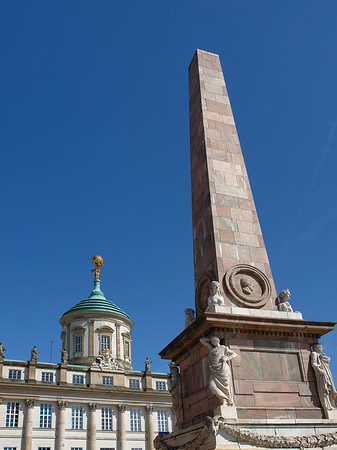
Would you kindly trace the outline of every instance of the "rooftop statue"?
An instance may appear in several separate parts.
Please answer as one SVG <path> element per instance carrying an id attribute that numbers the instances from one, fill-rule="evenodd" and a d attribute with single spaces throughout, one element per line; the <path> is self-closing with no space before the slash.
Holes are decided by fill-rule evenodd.
<path id="1" fill-rule="evenodd" d="M 195 320 L 194 314 L 195 314 L 194 310 L 190 308 L 186 308 L 188 309 L 185 309 L 185 323 L 184 328 L 187 328 L 190 324 L 194 322 Z"/>
<path id="2" fill-rule="evenodd" d="M 95 279 L 99 279 L 100 269 L 103 265 L 103 259 L 101 256 L 97 255 L 96 254 L 93 258 L 93 262 L 95 266 L 95 269 L 90 270 L 93 272 L 95 272 Z"/>

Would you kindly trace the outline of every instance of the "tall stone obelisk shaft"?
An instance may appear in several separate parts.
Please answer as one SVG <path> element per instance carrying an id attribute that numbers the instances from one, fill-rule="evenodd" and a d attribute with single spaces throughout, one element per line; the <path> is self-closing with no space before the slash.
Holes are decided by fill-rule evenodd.
<path id="1" fill-rule="evenodd" d="M 240 264 L 253 266 L 265 274 L 270 283 L 270 296 L 262 307 L 266 309 L 276 309 L 276 292 L 268 259 L 240 145 L 220 62 L 219 56 L 205 51 L 197 50 L 189 69 L 190 125 L 192 196 L 194 256 L 197 313 L 201 312 L 205 304 L 208 293 L 209 280 L 217 280 L 221 284 L 226 304 L 233 307 L 233 299 L 226 290 L 223 280 L 226 273 L 232 268 Z"/>

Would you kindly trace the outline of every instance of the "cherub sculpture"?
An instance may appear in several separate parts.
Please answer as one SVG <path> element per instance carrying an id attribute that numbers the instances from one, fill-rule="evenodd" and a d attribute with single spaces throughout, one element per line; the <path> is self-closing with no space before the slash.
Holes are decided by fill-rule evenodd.
<path id="1" fill-rule="evenodd" d="M 103 265 L 103 259 L 101 256 L 97 255 L 96 254 L 93 258 L 93 262 L 95 266 L 95 269 L 90 270 L 93 272 L 95 272 L 95 279 L 99 279 L 100 269 Z"/>
<path id="2" fill-rule="evenodd" d="M 291 305 L 289 302 L 291 295 L 289 289 L 288 289 L 281 291 L 279 295 L 280 302 L 279 303 L 277 306 L 279 311 L 288 312 L 293 312 L 293 310 Z"/>

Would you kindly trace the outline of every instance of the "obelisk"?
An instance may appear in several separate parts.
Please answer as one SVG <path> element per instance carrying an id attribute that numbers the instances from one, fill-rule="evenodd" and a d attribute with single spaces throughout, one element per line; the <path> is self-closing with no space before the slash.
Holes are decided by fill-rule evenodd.
<path id="1" fill-rule="evenodd" d="M 295 448 L 337 446 L 337 408 L 334 401 L 337 396 L 328 365 L 330 360 L 319 344 L 319 339 L 334 328 L 335 322 L 321 322 L 304 319 L 301 312 L 291 310 L 289 289 L 282 292 L 278 306 L 274 284 L 259 224 L 218 55 L 197 49 L 189 68 L 193 232 L 197 319 L 188 323 L 184 330 L 160 352 L 162 358 L 171 359 L 171 388 L 173 400 L 173 411 L 176 417 L 175 430 L 171 435 L 156 438 L 156 450 L 195 448 L 203 449 L 240 450 L 243 442 L 247 449 L 266 448 Z"/>
<path id="2" fill-rule="evenodd" d="M 268 309 L 277 309 L 275 287 L 246 169 L 220 62 L 219 56 L 202 50 L 197 50 L 189 67 L 190 131 L 194 260 L 197 314 L 205 310 L 210 281 L 219 281 L 227 306 L 234 306 Z"/>

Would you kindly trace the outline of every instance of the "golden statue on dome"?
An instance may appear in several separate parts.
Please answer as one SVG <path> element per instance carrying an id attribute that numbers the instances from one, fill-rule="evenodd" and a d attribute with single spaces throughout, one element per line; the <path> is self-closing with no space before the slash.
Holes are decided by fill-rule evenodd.
<path id="1" fill-rule="evenodd" d="M 100 267 L 104 266 L 103 265 L 103 259 L 101 256 L 97 255 L 96 254 L 93 258 L 93 262 L 95 266 L 95 269 L 90 270 L 93 272 L 95 272 L 95 279 L 99 279 Z"/>

